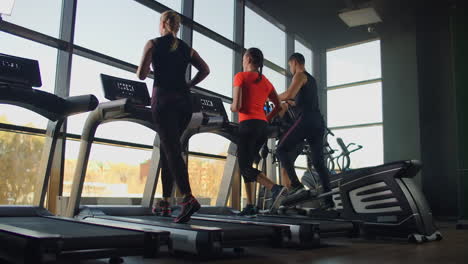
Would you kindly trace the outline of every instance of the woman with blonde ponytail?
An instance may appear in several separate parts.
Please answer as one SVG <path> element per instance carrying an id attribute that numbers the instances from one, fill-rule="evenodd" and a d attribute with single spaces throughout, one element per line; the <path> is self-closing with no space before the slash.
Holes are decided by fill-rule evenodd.
<path id="1" fill-rule="evenodd" d="M 191 192 L 187 167 L 182 157 L 182 147 L 180 141 L 181 135 L 186 128 L 191 118 L 192 110 L 190 96 L 190 88 L 196 85 L 209 75 L 209 67 L 197 52 L 176 36 L 180 28 L 181 18 L 177 12 L 170 10 L 161 14 L 159 29 L 161 37 L 149 40 L 144 47 L 142 59 L 137 71 L 139 79 L 144 80 L 151 70 L 151 65 L 154 72 L 154 81 L 151 105 L 154 123 L 161 142 L 161 175 L 163 187 L 163 199 L 155 210 L 165 216 L 170 216 L 170 206 L 169 202 L 172 192 L 174 179 L 180 191 L 184 196 L 181 213 L 174 221 L 178 223 L 184 223 L 190 220 L 191 215 L 200 209 L 200 205 Z M 192 80 L 186 82 L 186 71 L 190 63 L 199 71 Z"/>

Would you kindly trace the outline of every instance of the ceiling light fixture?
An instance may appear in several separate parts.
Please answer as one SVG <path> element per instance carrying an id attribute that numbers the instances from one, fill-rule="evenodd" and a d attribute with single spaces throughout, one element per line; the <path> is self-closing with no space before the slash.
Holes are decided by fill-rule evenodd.
<path id="1" fill-rule="evenodd" d="M 341 19 L 349 26 L 347 27 L 354 27 L 364 25 L 374 24 L 382 21 L 380 17 L 376 11 L 373 7 L 367 7 L 369 8 L 365 8 L 348 11 L 345 11 L 338 14 Z"/>

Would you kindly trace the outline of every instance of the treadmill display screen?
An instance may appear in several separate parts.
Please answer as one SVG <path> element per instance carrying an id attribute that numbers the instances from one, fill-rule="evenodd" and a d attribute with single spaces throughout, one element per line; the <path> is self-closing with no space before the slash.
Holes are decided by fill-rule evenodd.
<path id="1" fill-rule="evenodd" d="M 217 116 L 221 117 L 225 120 L 227 121 L 228 120 L 227 115 L 225 110 L 221 99 L 220 98 L 208 96 L 197 93 L 192 93 L 193 112 L 201 112 L 210 116 Z"/>
<path id="2" fill-rule="evenodd" d="M 134 103 L 138 105 L 142 105 L 146 106 L 150 105 L 150 98 L 146 84 L 147 83 L 129 80 L 115 77 L 103 74 L 101 74 L 101 78 L 104 90 L 105 98 L 109 100 L 128 99 Z"/>
<path id="3" fill-rule="evenodd" d="M 11 84 L 20 84 L 28 88 L 33 87 L 39 87 L 42 85 L 41 78 L 38 61 L 4 54 L 0 54 L 0 82 L 3 82 Z"/>

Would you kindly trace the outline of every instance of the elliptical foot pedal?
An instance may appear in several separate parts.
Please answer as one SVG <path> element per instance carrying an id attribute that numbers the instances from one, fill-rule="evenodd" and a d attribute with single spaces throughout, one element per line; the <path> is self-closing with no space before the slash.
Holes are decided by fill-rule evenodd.
<path id="1" fill-rule="evenodd" d="M 303 191 L 297 194 L 287 196 L 283 201 L 282 204 L 283 206 L 290 207 L 306 201 L 313 198 L 317 197 L 316 192 L 311 190 L 307 190 L 309 191 Z"/>

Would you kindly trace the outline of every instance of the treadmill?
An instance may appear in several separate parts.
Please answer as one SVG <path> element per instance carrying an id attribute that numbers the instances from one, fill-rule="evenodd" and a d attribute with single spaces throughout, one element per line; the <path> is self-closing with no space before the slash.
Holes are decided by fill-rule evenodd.
<path id="1" fill-rule="evenodd" d="M 147 257 L 155 257 L 161 244 L 168 243 L 168 231 L 135 229 L 129 227 L 113 228 L 55 216 L 44 208 L 44 204 L 57 140 L 60 135 L 60 129 L 65 119 L 71 115 L 87 112 L 96 108 L 98 101 L 96 97 L 92 95 L 73 96 L 65 99 L 52 94 L 31 88 L 41 86 L 41 80 L 38 61 L 8 55 L 0 54 L 0 103 L 19 106 L 40 114 L 50 120 L 47 131 L 46 139 L 39 169 L 40 173 L 36 185 L 36 189 L 33 206 L 0 205 L 0 258 L 15 263 L 47 263 L 64 260 L 72 260 L 106 258 L 110 258 L 112 263 L 120 261 L 120 257 L 125 256 L 141 255 Z"/>
<path id="2" fill-rule="evenodd" d="M 222 248 L 232 248 L 237 249 L 248 245 L 271 244 L 279 247 L 289 235 L 287 227 L 282 225 L 267 225 L 248 223 L 213 222 L 202 220 L 193 220 L 186 224 L 179 224 L 173 223 L 173 218 L 156 216 L 151 211 L 160 169 L 159 164 L 160 155 L 159 150 L 160 143 L 157 134 L 154 141 L 151 166 L 145 187 L 141 204 L 137 206 L 120 206 L 80 205 L 81 196 L 90 152 L 96 130 L 99 124 L 115 121 L 127 121 L 137 123 L 155 131 L 150 106 L 150 99 L 147 88 L 146 83 L 127 80 L 107 75 L 101 74 L 102 81 L 105 97 L 111 101 L 99 104 L 96 110 L 90 113 L 83 130 L 78 161 L 72 185 L 72 189 L 67 210 L 67 217 L 76 217 L 85 221 L 114 226 L 128 225 L 143 228 L 153 227 L 162 230 L 170 231 L 173 250 L 205 256 L 215 256 L 222 252 Z M 213 107 L 209 102 L 215 101 L 223 107 L 220 99 L 196 94 L 192 94 L 193 101 L 198 101 L 198 106 Z M 218 123 L 217 119 L 203 114 L 199 108 L 194 110 L 191 123 L 200 121 L 209 124 Z"/>
<path id="3" fill-rule="evenodd" d="M 209 99 L 203 99 L 200 104 L 193 103 L 199 115 L 194 114 L 188 128 L 184 133 L 181 140 L 183 145 L 183 149 L 187 149 L 186 147 L 191 136 L 200 133 L 213 133 L 221 136 L 231 141 L 221 184 L 216 203 L 216 206 L 203 206 L 191 219 L 195 219 L 216 222 L 221 221 L 235 223 L 270 224 L 273 225 L 277 224 L 287 226 L 289 230 L 290 234 L 287 241 L 287 245 L 303 248 L 308 248 L 320 246 L 320 238 L 325 238 L 339 236 L 345 236 L 347 237 L 356 236 L 358 229 L 352 222 L 338 220 L 334 221 L 322 220 L 315 220 L 308 217 L 297 216 L 293 217 L 270 215 L 258 215 L 254 218 L 248 217 L 237 216 L 238 212 L 226 207 L 234 176 L 239 171 L 237 163 L 237 139 L 238 123 L 233 123 L 228 121 L 227 115 L 221 102 L 213 101 Z M 274 125 L 269 125 L 269 138 L 275 137 L 279 128 Z M 273 168 L 266 165 L 267 175 L 271 175 Z M 205 117 L 210 115 L 211 122 L 204 122 Z M 173 211 L 176 215 L 178 212 L 178 206 Z"/>

